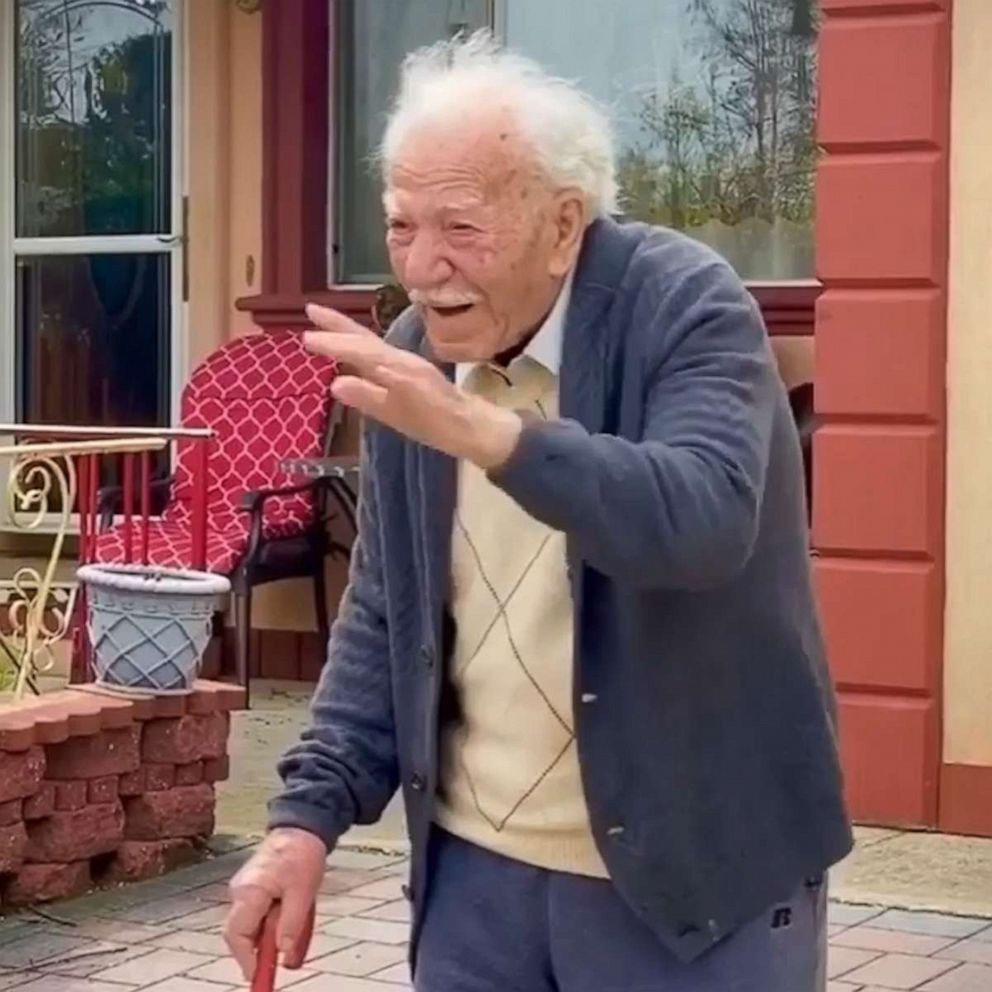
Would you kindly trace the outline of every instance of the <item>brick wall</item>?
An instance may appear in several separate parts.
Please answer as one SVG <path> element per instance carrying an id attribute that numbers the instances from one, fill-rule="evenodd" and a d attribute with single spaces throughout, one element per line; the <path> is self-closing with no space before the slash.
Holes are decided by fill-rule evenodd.
<path id="1" fill-rule="evenodd" d="M 150 878 L 193 858 L 214 827 L 215 783 L 227 778 L 230 712 L 242 705 L 243 693 L 239 688 L 202 680 L 190 696 L 123 698 L 100 692 L 96 687 L 81 687 L 0 708 L 0 906 L 5 909 L 79 894 L 94 885 Z"/>

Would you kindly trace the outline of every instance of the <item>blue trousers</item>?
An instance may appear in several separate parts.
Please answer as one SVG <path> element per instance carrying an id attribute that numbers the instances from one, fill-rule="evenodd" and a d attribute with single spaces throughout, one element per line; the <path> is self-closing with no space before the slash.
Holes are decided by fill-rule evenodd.
<path id="1" fill-rule="evenodd" d="M 824 992 L 826 985 L 826 884 L 805 885 L 788 901 L 741 928 L 694 962 L 685 965 L 669 953 L 624 902 L 609 882 L 541 870 L 494 854 L 438 831 L 432 857 L 433 867 L 419 944 L 415 977 L 415 992 Z"/>

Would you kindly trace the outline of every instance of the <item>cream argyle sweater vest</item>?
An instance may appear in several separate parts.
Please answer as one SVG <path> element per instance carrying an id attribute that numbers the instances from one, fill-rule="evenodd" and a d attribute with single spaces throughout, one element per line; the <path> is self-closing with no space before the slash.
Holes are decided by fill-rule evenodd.
<path id="1" fill-rule="evenodd" d="M 452 545 L 452 613 L 458 629 L 449 673 L 459 702 L 459 720 L 446 729 L 442 742 L 442 770 L 437 819 L 442 828 L 484 848 L 539 867 L 595 877 L 608 877 L 591 834 L 581 783 L 574 730 L 572 697 L 573 611 L 566 569 L 564 536 L 532 518 L 472 464 L 460 464 L 458 498 Z M 477 365 L 463 387 L 513 410 L 526 408 L 549 420 L 557 416 L 557 377 L 526 354 L 504 371 Z"/>

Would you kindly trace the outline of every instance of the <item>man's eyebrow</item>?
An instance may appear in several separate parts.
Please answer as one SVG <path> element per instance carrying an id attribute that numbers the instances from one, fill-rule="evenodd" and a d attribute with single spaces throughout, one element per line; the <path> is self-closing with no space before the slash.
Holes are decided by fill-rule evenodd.
<path id="1" fill-rule="evenodd" d="M 476 215 L 480 212 L 478 205 L 470 205 L 460 206 L 457 205 L 453 206 L 447 206 L 439 208 L 438 215 L 444 218 L 448 218 L 454 215 Z"/>
<path id="2" fill-rule="evenodd" d="M 463 213 L 471 211 L 480 212 L 486 209 L 488 205 L 486 201 L 481 197 L 477 196 L 469 196 L 462 200 L 455 200 L 440 204 L 438 207 L 438 214 Z"/>

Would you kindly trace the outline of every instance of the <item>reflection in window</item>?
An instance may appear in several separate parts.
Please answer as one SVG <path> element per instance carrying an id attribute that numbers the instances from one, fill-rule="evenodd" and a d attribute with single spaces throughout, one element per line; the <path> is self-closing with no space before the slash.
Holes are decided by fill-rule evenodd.
<path id="1" fill-rule="evenodd" d="M 442 39 L 490 25 L 488 0 L 344 0 L 335 4 L 338 18 L 337 29 L 341 99 L 336 123 L 339 133 L 339 160 L 332 171 L 336 175 L 338 244 L 336 270 L 346 282 L 379 283 L 389 268 L 385 255 L 380 181 L 372 159 L 382 135 L 386 114 L 398 82 L 400 65 L 407 52 Z"/>
<path id="2" fill-rule="evenodd" d="M 14 0 L 17 20 L 16 235 L 26 237 L 159 233 L 170 230 L 171 96 L 171 62 L 172 0 Z"/>
<path id="3" fill-rule="evenodd" d="M 169 256 L 161 253 L 35 256 L 18 259 L 16 292 L 18 375 L 18 417 L 22 422 L 119 426 L 151 426 L 169 422 L 170 340 L 169 302 L 170 294 Z"/>
<path id="4" fill-rule="evenodd" d="M 532 56 L 552 72 L 575 80 L 611 108 L 617 133 L 624 212 L 629 217 L 679 228 L 712 245 L 732 262 L 744 278 L 763 281 L 812 278 L 814 272 L 813 247 L 817 0 L 567 0 L 567 30 L 563 29 L 561 0 L 503 0 L 499 26 L 511 46 Z M 460 18 L 474 27 L 487 5 L 437 1 L 338 3 L 338 7 L 361 10 L 351 32 L 338 35 L 347 70 L 342 79 L 345 126 L 339 135 L 338 204 L 339 278 L 370 282 L 388 269 L 379 222 L 378 188 L 368 157 L 379 137 L 402 53 L 443 36 L 455 8 L 471 8 Z"/>

